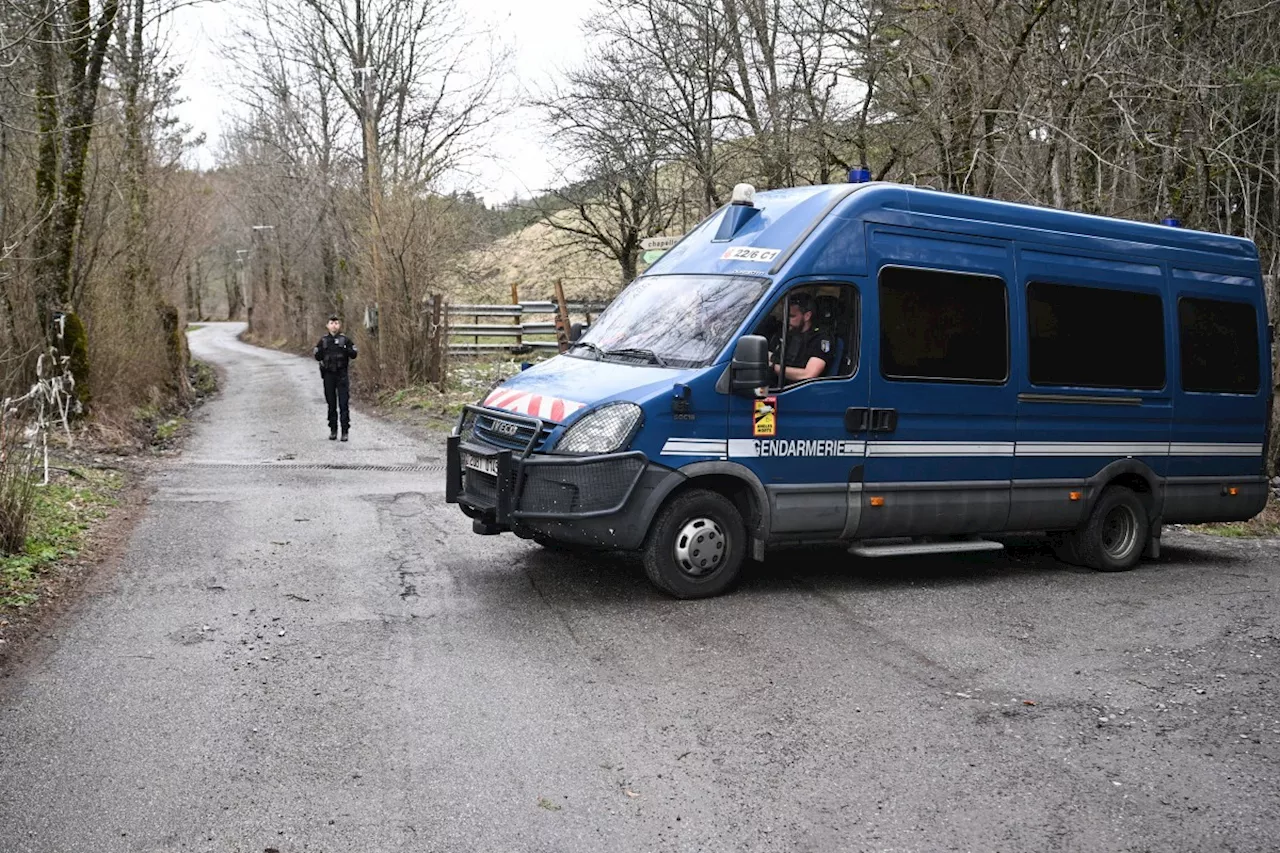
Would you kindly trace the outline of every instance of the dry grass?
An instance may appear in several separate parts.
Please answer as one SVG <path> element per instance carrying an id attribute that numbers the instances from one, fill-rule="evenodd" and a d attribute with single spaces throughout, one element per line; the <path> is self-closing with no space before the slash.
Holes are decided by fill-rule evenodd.
<path id="1" fill-rule="evenodd" d="M 117 473 L 73 468 L 71 473 L 58 475 L 49 485 L 35 489 L 30 526 L 20 548 L 0 558 L 0 616 L 7 616 L 10 610 L 28 607 L 40 599 L 46 576 L 60 561 L 76 556 L 85 545 L 91 528 L 106 516 L 107 509 L 116 504 L 116 497 L 125 483 Z"/>
<path id="2" fill-rule="evenodd" d="M 20 552 L 25 542 L 34 506 L 35 496 L 35 455 L 31 449 L 21 446 L 20 442 L 21 436 L 6 428 L 0 417 L 0 556 Z"/>
<path id="3" fill-rule="evenodd" d="M 598 254 L 585 252 L 568 244 L 564 235 L 541 221 L 498 240 L 484 249 L 471 252 L 461 261 L 456 272 L 444 281 L 450 302 L 504 304 L 510 303 L 513 284 L 522 301 L 543 301 L 554 298 L 554 282 L 558 279 L 563 282 L 567 298 L 577 300 L 609 300 L 620 290 L 620 269 L 616 262 Z"/>
<path id="4" fill-rule="evenodd" d="M 170 368 L 165 333 L 155 310 L 134 310 L 107 294 L 97 294 L 85 322 L 88 329 L 90 383 L 93 397 L 91 407 L 108 421 L 122 422 L 139 406 L 156 406 L 177 396 L 178 386 Z"/>
<path id="5" fill-rule="evenodd" d="M 488 359 L 456 359 L 451 361 L 447 386 L 443 393 L 434 387 L 411 387 L 381 394 L 375 402 L 383 412 L 397 418 L 405 416 L 412 420 L 443 428 L 452 427 L 465 405 L 483 398 L 493 387 L 519 371 L 522 360 L 536 360 L 537 356 L 521 357 L 496 356 Z"/>

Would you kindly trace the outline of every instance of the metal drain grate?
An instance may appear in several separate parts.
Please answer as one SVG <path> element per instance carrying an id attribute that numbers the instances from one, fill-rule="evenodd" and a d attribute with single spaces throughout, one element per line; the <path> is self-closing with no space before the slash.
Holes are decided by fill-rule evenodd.
<path id="1" fill-rule="evenodd" d="M 447 467 L 443 464 L 408 464 L 402 465 L 347 463 L 335 463 L 279 461 L 242 462 L 230 461 L 195 461 L 182 463 L 179 467 L 284 469 L 345 470 L 403 472 L 430 472 L 443 473 Z"/>

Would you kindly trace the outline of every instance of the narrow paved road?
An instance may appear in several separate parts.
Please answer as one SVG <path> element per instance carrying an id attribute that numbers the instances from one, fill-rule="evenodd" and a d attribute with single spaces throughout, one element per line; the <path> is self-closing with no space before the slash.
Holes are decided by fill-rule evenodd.
<path id="1" fill-rule="evenodd" d="M 155 494 L 123 561 L 0 688 L 0 852 L 151 851 L 823 851 L 1260 851 L 1280 849 L 1280 547 L 1275 542 L 1225 541 L 1171 532 L 1163 561 L 1113 576 L 1062 566 L 1033 541 L 996 556 L 861 562 L 829 549 L 770 558 L 730 597 L 678 603 L 651 590 L 635 560 L 563 558 L 509 537 L 473 537 L 468 521 L 442 501 L 441 443 L 421 443 L 356 412 L 349 444 L 327 441 L 320 381 L 313 363 L 238 343 L 235 325 L 209 325 L 191 334 L 193 352 L 226 368 L 226 390 L 203 410 L 190 448 L 154 478 Z"/>

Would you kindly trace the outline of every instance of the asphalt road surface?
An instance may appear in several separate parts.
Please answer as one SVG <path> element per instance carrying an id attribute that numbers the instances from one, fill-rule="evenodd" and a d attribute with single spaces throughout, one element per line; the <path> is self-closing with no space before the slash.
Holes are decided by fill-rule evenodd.
<path id="1" fill-rule="evenodd" d="M 202 410 L 189 449 L 153 477 L 154 495 L 123 557 L 0 686 L 0 851 L 115 851 L 862 851 L 1264 851 L 1280 849 L 1279 544 L 1167 532 L 1163 559 L 1124 574 L 1101 574 L 1056 563 L 1040 542 L 1014 543 L 1005 554 L 869 561 L 826 550 L 773 555 L 730 596 L 680 603 L 652 589 L 635 559 L 562 557 L 511 537 L 475 537 L 466 518 L 443 501 L 442 440 L 421 441 L 355 412 L 350 443 L 328 442 L 320 380 L 314 363 L 236 342 L 237 325 L 209 325 L 191 334 L 192 351 L 226 369 L 226 390 Z"/>

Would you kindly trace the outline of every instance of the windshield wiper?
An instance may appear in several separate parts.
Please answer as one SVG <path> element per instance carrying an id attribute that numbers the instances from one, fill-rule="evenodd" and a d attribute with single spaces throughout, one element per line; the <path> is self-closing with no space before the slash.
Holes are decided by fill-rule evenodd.
<path id="1" fill-rule="evenodd" d="M 601 352 L 603 355 L 608 356 L 620 355 L 625 356 L 634 356 L 649 359 L 650 363 L 663 367 L 667 366 L 665 361 L 659 356 L 651 350 L 639 348 L 621 348 Z"/>
<path id="2" fill-rule="evenodd" d="M 596 353 L 596 360 L 600 360 L 603 356 L 607 354 L 603 349 L 593 343 L 584 341 L 573 342 L 570 348 L 570 350 L 580 347 L 588 348 Z"/>

